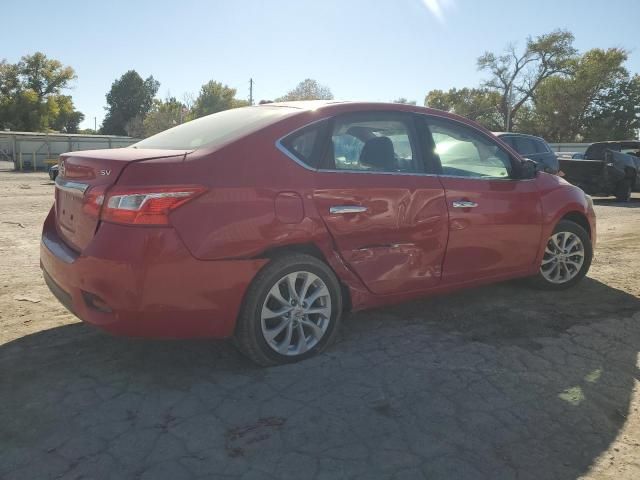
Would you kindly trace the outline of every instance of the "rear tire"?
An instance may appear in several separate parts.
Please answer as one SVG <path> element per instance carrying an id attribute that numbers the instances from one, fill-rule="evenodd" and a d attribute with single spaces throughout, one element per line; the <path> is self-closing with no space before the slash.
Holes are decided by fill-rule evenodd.
<path id="1" fill-rule="evenodd" d="M 616 187 L 615 195 L 617 202 L 627 202 L 630 200 L 632 191 L 632 185 L 631 180 L 627 178 L 618 183 Z"/>
<path id="2" fill-rule="evenodd" d="M 556 226 L 545 246 L 545 253 L 538 274 L 530 280 L 535 287 L 550 290 L 563 290 L 571 287 L 584 278 L 590 267 L 593 255 L 591 240 L 588 233 L 579 225 L 569 220 L 561 220 Z"/>
<path id="3" fill-rule="evenodd" d="M 238 318 L 235 335 L 235 343 L 240 351 L 258 365 L 267 366 L 297 362 L 310 357 L 322 351 L 332 342 L 339 327 L 342 311 L 342 301 L 340 285 L 334 273 L 325 263 L 310 255 L 298 253 L 274 258 L 259 272 L 248 289 Z"/>

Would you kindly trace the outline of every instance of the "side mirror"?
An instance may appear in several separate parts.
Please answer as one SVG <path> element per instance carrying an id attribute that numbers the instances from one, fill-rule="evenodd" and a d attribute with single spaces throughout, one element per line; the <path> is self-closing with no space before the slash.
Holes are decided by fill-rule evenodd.
<path id="1" fill-rule="evenodd" d="M 521 163 L 520 176 L 521 179 L 532 179 L 536 177 L 538 172 L 540 169 L 538 163 L 528 158 L 524 158 L 524 162 Z"/>

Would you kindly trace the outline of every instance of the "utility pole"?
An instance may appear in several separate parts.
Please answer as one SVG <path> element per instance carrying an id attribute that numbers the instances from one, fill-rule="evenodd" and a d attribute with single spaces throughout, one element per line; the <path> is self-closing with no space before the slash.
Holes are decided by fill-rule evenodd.
<path id="1" fill-rule="evenodd" d="M 94 116 L 94 132 L 95 130 L 97 134 L 97 117 Z"/>
<path id="2" fill-rule="evenodd" d="M 250 78 L 249 83 L 249 102 L 250 106 L 253 105 L 253 80 L 254 79 Z"/>
<path id="3" fill-rule="evenodd" d="M 512 129 L 511 127 L 512 117 L 512 113 L 511 113 L 513 102 L 513 88 L 512 84 L 508 85 L 507 101 L 506 124 L 506 131 L 511 133 Z"/>

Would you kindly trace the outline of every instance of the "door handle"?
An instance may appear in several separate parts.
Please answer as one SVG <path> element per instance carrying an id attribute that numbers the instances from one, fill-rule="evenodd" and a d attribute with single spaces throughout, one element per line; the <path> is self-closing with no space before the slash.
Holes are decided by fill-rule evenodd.
<path id="1" fill-rule="evenodd" d="M 453 205 L 454 208 L 474 208 L 478 206 L 479 205 L 475 202 L 471 201 L 457 200 L 459 201 L 453 201 L 452 205 Z"/>
<path id="2" fill-rule="evenodd" d="M 331 214 L 342 214 L 357 213 L 361 213 L 365 212 L 369 209 L 363 206 L 349 205 L 343 206 L 332 206 L 329 210 Z"/>

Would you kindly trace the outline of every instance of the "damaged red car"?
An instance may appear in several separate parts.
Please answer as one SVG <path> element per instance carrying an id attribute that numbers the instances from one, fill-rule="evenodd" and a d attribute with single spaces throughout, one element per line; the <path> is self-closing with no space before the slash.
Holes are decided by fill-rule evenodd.
<path id="1" fill-rule="evenodd" d="M 74 152 L 61 155 L 53 206 L 44 224 L 41 245 L 41 264 L 45 280 L 56 297 L 81 320 L 117 335 L 165 338 L 234 338 L 239 349 L 258 364 L 269 365 L 301 360 L 323 350 L 334 338 L 344 311 L 364 309 L 451 290 L 526 276 L 539 286 L 558 290 L 576 284 L 588 271 L 596 238 L 595 215 L 590 197 L 558 176 L 544 173 L 482 127 L 459 116 L 411 105 L 337 102 L 292 102 L 234 109 L 191 121 L 122 149 Z"/>

